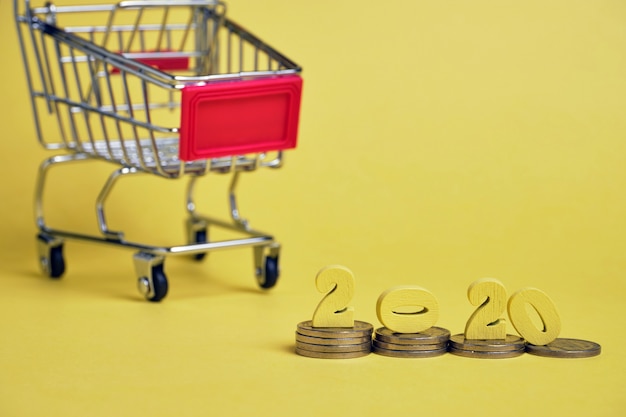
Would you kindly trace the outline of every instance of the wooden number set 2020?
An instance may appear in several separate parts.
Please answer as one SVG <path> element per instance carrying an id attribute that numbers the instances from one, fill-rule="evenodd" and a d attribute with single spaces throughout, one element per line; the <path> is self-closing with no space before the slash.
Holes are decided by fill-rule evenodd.
<path id="1" fill-rule="evenodd" d="M 491 359 L 516 357 L 528 353 L 540 356 L 567 358 L 579 358 L 600 355 L 601 347 L 597 343 L 576 339 L 558 338 L 561 328 L 561 321 L 555 305 L 548 295 L 536 288 L 522 288 L 508 298 L 504 285 L 496 279 L 486 278 L 473 282 L 468 289 L 468 299 L 476 308 L 467 321 L 464 334 L 451 335 L 448 330 L 435 326 L 439 317 L 439 305 L 435 296 L 425 288 L 409 285 L 389 288 L 379 296 L 376 306 L 376 315 L 383 326 L 375 330 L 371 324 L 354 319 L 354 308 L 350 305 L 354 292 L 355 282 L 353 273 L 343 266 L 333 265 L 321 269 L 315 279 L 317 289 L 325 294 L 315 310 L 312 319 L 299 323 L 296 332 L 296 354 L 309 357 L 342 359 L 361 357 L 372 352 L 391 357 L 420 358 L 439 356 L 448 353 L 466 357 Z M 505 311 L 519 336 L 507 333 L 507 321 L 503 318 Z M 533 319 L 533 310 L 538 318 Z"/>

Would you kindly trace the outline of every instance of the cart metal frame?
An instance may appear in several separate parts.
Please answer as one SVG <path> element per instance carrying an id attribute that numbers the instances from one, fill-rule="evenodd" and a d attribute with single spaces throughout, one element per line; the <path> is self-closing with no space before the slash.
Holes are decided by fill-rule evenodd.
<path id="1" fill-rule="evenodd" d="M 32 9 L 30 0 L 14 0 L 15 17 L 38 140 L 45 149 L 62 152 L 44 160 L 40 165 L 35 188 L 35 211 L 39 261 L 44 273 L 53 278 L 60 278 L 65 272 L 64 240 L 77 240 L 129 248 L 136 251 L 133 259 L 140 292 L 148 301 L 160 301 L 168 293 L 168 281 L 163 268 L 167 256 L 188 256 L 200 260 L 207 252 L 238 247 L 253 248 L 254 273 L 260 287 L 266 289 L 274 286 L 278 280 L 280 245 L 272 235 L 252 228 L 239 211 L 236 190 L 241 174 L 263 168 L 281 168 L 284 157 L 283 149 L 269 149 L 249 154 L 218 155 L 196 160 L 184 160 L 179 155 L 181 126 L 169 127 L 157 123 L 157 114 L 171 113 L 175 116 L 181 112 L 180 94 L 186 87 L 252 80 L 298 77 L 301 67 L 226 17 L 226 5 L 215 0 L 131 0 L 109 5 L 56 6 L 50 3 Z M 176 246 L 156 246 L 127 240 L 122 232 L 110 229 L 106 220 L 106 202 L 119 179 L 149 173 L 167 179 L 188 178 L 185 201 L 187 242 Z M 100 236 L 53 228 L 46 223 L 43 200 L 49 171 L 55 166 L 103 159 L 116 165 L 96 199 L 96 215 Z M 198 213 L 193 193 L 198 179 L 210 173 L 231 174 L 228 192 L 230 219 L 224 220 Z M 214 227 L 240 232 L 243 238 L 217 241 L 208 240 L 208 229 Z M 60 17 L 81 13 L 81 24 L 59 26 Z M 53 139 L 49 138 L 46 118 L 59 127 Z M 101 23 L 91 23 L 93 14 Z"/>

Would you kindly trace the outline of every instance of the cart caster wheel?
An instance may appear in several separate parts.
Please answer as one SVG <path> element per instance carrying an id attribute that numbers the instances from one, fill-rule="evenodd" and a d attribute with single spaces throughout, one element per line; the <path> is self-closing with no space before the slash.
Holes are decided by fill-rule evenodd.
<path id="1" fill-rule="evenodd" d="M 39 234 L 37 237 L 38 242 L 39 262 L 43 272 L 48 276 L 55 279 L 61 278 L 65 271 L 65 263 L 63 253 L 63 241 L 45 234 Z"/>
<path id="2" fill-rule="evenodd" d="M 279 272 L 278 257 L 269 257 L 269 256 L 265 258 L 264 272 L 263 276 L 257 275 L 259 286 L 264 289 L 269 289 L 275 286 L 278 280 L 280 274 Z"/>
<path id="3" fill-rule="evenodd" d="M 194 236 L 194 242 L 192 243 L 207 243 L 208 241 L 208 229 L 202 229 L 204 230 L 199 230 L 195 231 Z M 204 260 L 208 253 L 206 252 L 204 253 L 198 253 L 193 255 L 193 259 L 197 261 L 201 261 Z"/>
<path id="4" fill-rule="evenodd" d="M 134 257 L 135 269 L 138 277 L 138 288 L 140 292 L 146 300 L 154 302 L 161 301 L 167 295 L 168 289 L 168 281 L 163 269 L 163 265 L 164 257 L 142 252 L 138 252 Z"/>
<path id="5" fill-rule="evenodd" d="M 138 288 L 147 301 L 156 302 L 160 301 L 167 295 L 168 289 L 168 282 L 165 274 L 163 271 L 163 265 L 161 264 L 152 268 L 152 283 L 148 277 L 142 277 L 138 279 Z"/>

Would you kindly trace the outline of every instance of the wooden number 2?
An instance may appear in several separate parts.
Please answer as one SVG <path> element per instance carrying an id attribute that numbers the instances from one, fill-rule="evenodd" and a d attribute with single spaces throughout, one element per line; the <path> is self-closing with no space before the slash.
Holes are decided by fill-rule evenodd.
<path id="1" fill-rule="evenodd" d="M 348 305 L 352 299 L 354 292 L 354 276 L 350 270 L 342 266 L 327 266 L 318 272 L 316 279 L 316 287 L 321 292 L 326 293 L 325 297 L 319 303 L 313 315 L 312 322 L 312 327 L 354 327 L 354 309 Z"/>
<path id="2" fill-rule="evenodd" d="M 389 289 L 382 293 L 378 299 L 376 310 L 377 316 L 380 322 L 388 329 L 397 333 L 417 333 L 430 328 L 437 322 L 439 315 L 439 306 L 437 301 L 433 294 L 423 288 L 415 286 L 397 286 Z"/>
<path id="3" fill-rule="evenodd" d="M 555 340 L 560 332 L 561 328 L 561 322 L 555 306 L 551 299 L 543 291 L 533 288 L 525 288 L 512 295 L 508 302 L 508 312 L 510 320 L 517 331 L 525 340 L 534 345 L 545 345 Z M 538 329 L 533 323 L 526 309 L 526 305 L 530 305 L 537 313 L 541 319 L 543 325 L 543 329 Z"/>
<path id="4" fill-rule="evenodd" d="M 469 286 L 468 291 L 468 298 L 472 305 L 478 306 L 467 322 L 465 330 L 465 339 L 506 339 L 506 321 L 500 317 L 506 309 L 506 303 L 507 297 L 505 287 L 500 281 L 490 278 L 485 278 L 476 281 Z"/>

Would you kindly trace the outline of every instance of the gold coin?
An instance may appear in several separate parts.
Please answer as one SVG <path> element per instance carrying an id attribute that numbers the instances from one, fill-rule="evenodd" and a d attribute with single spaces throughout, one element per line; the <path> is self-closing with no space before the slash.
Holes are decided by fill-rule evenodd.
<path id="1" fill-rule="evenodd" d="M 513 358 L 521 355 L 525 353 L 525 348 L 520 349 L 516 350 L 498 351 L 481 351 L 460 349 L 450 346 L 449 348 L 449 352 L 454 355 L 473 358 L 490 359 L 498 359 Z"/>
<path id="2" fill-rule="evenodd" d="M 355 345 L 362 344 L 367 342 L 371 342 L 371 337 L 367 336 L 365 337 L 343 338 L 324 338 L 308 336 L 296 332 L 296 341 L 313 344 L 322 345 Z"/>
<path id="3" fill-rule="evenodd" d="M 323 352 L 330 353 L 334 352 L 338 353 L 343 352 L 343 353 L 348 352 L 371 351 L 371 343 L 369 342 L 353 345 L 320 345 L 307 343 L 296 341 L 296 348 L 303 350 L 308 350 L 318 352 Z"/>
<path id="4" fill-rule="evenodd" d="M 447 343 L 429 344 L 416 344 L 412 345 L 402 344 L 389 343 L 374 339 L 373 342 L 373 346 L 384 349 L 393 350 L 416 351 L 429 351 L 444 349 L 447 347 Z"/>
<path id="5" fill-rule="evenodd" d="M 450 337 L 449 345 L 453 348 L 462 350 L 466 350 L 488 352 L 493 352 L 514 351 L 525 348 L 525 341 L 521 337 L 514 335 L 506 335 L 505 339 L 482 340 L 478 339 L 465 339 L 464 334 L 458 334 Z"/>
<path id="6" fill-rule="evenodd" d="M 297 326 L 297 330 L 300 334 L 313 337 L 332 338 L 347 338 L 371 336 L 374 327 L 370 323 L 354 320 L 354 327 L 349 328 L 335 327 L 313 327 L 311 319 L 300 323 Z"/>
<path id="7" fill-rule="evenodd" d="M 298 355 L 315 358 L 330 359 L 343 359 L 356 358 L 366 356 L 370 354 L 370 350 L 363 351 L 349 352 L 319 352 L 296 348 L 295 351 Z"/>
<path id="8" fill-rule="evenodd" d="M 372 351 L 377 354 L 393 357 L 410 358 L 426 358 L 439 356 L 444 354 L 447 352 L 447 348 L 443 348 L 430 350 L 411 350 L 413 351 L 387 349 L 376 346 L 372 346 Z"/>
<path id="9" fill-rule="evenodd" d="M 421 344 L 430 344 L 443 343 L 447 342 L 450 337 L 450 331 L 443 328 L 433 326 L 433 327 L 418 333 L 396 333 L 385 327 L 383 327 L 376 329 L 376 338 L 381 341 L 389 343 L 400 344 L 408 344 L 412 345 Z"/>
<path id="10" fill-rule="evenodd" d="M 526 352 L 534 355 L 559 358 L 583 358 L 596 356 L 601 353 L 601 346 L 594 342 L 584 340 L 563 338 L 558 338 L 550 343 L 541 346 L 529 344 L 526 347 Z"/>

